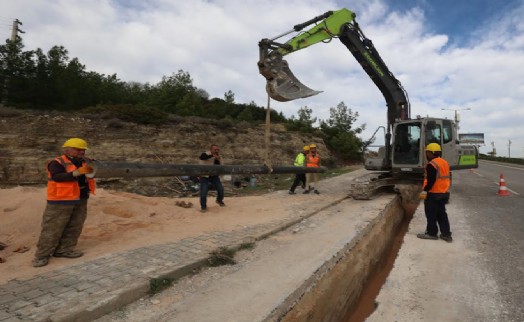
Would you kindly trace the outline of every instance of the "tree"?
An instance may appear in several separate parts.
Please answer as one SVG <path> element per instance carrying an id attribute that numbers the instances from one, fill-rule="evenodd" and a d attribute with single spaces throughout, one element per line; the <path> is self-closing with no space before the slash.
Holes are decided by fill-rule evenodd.
<path id="1" fill-rule="evenodd" d="M 25 95 L 27 95 L 26 89 L 28 85 L 27 83 L 28 79 L 34 71 L 32 60 L 34 53 L 33 51 L 25 52 L 22 50 L 24 46 L 20 38 L 18 38 L 14 41 L 7 40 L 5 45 L 0 46 L 0 101 L 5 104 L 17 105 L 21 99 L 23 100 Z"/>
<path id="2" fill-rule="evenodd" d="M 233 104 L 235 100 L 235 94 L 230 90 L 229 90 L 225 93 L 224 94 L 224 100 L 227 102 L 225 103 Z"/>
<path id="3" fill-rule="evenodd" d="M 358 111 L 353 114 L 352 110 L 347 107 L 344 102 L 340 102 L 336 108 L 330 108 L 330 118 L 325 122 L 327 127 L 337 130 L 341 132 L 348 132 L 348 133 L 352 132 L 352 128 L 353 124 L 359 116 Z M 358 128 L 353 131 L 359 133 L 364 129 Z"/>
<path id="4" fill-rule="evenodd" d="M 210 94 L 205 90 L 201 88 L 197 88 L 196 91 L 197 95 L 198 95 L 202 98 L 206 100 L 208 100 L 210 98 Z"/>
<path id="5" fill-rule="evenodd" d="M 177 104 L 176 114 L 183 116 L 188 116 L 193 115 L 204 116 L 203 106 L 202 101 L 202 97 L 196 92 L 187 92 Z"/>
<path id="6" fill-rule="evenodd" d="M 191 92 L 195 93 L 197 89 L 193 86 L 193 82 L 189 73 L 182 70 L 180 70 L 176 73 L 168 77 L 164 76 L 158 84 L 154 86 L 149 97 L 148 103 L 153 106 L 172 113 L 177 114 L 177 105 L 185 96 L 187 94 Z"/>
<path id="7" fill-rule="evenodd" d="M 286 129 L 293 131 L 298 131 L 306 133 L 311 133 L 314 129 L 313 124 L 317 122 L 317 118 L 312 118 L 312 110 L 306 106 L 300 108 L 297 113 L 298 113 L 298 120 L 293 115 L 291 118 L 286 124 Z"/>
<path id="8" fill-rule="evenodd" d="M 253 121 L 253 117 L 252 108 L 251 108 L 248 106 L 247 106 L 238 114 L 237 119 L 240 121 L 252 122 Z"/>
<path id="9" fill-rule="evenodd" d="M 363 143 L 361 139 L 356 136 L 364 130 L 365 125 L 361 125 L 360 127 L 353 129 L 353 125 L 358 117 L 358 112 L 353 113 L 342 101 L 336 108 L 330 108 L 330 117 L 327 121 L 322 121 L 320 126 L 323 133 L 326 135 L 325 142 L 328 147 L 339 154 L 342 157 L 346 159 L 361 159 Z"/>

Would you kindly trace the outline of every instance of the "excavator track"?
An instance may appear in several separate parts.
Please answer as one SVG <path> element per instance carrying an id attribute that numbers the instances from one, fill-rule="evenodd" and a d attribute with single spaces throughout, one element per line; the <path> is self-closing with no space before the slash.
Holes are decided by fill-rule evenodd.
<path id="1" fill-rule="evenodd" d="M 393 189 L 398 185 L 421 185 L 422 181 L 422 178 L 415 176 L 394 176 L 389 172 L 372 172 L 356 178 L 351 182 L 349 196 L 357 200 L 370 200 L 378 192 L 387 188 Z"/>

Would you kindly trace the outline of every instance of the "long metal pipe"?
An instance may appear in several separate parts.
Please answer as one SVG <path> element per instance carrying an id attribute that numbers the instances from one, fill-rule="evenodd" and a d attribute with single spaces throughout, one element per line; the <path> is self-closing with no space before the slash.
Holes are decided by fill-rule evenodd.
<path id="1" fill-rule="evenodd" d="M 285 174 L 308 173 L 321 173 L 326 171 L 326 167 L 313 168 L 309 167 L 281 166 L 277 165 L 270 168 L 265 165 L 206 165 L 184 164 L 156 164 L 138 163 L 93 161 L 96 171 L 96 177 L 100 178 L 153 177 L 178 176 L 206 176 L 210 175 L 239 174 L 245 175 L 258 174 Z"/>

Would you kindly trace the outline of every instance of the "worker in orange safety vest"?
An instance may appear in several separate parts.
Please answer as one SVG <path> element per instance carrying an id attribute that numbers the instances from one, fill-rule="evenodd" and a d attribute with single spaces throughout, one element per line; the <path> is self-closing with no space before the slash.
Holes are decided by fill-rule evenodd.
<path id="1" fill-rule="evenodd" d="M 320 161 L 321 161 L 319 153 L 318 153 L 316 144 L 311 144 L 310 147 L 309 153 L 306 157 L 306 167 L 316 167 L 316 168 L 320 167 Z M 318 173 L 306 173 L 306 189 L 303 194 L 308 194 L 312 189 L 314 193 L 319 194 L 318 185 Z"/>
<path id="2" fill-rule="evenodd" d="M 449 221 L 445 206 L 449 201 L 449 190 L 451 183 L 451 172 L 448 162 L 442 158 L 442 150 L 440 145 L 436 143 L 429 143 L 426 148 L 426 155 L 428 162 L 425 167 L 425 173 L 422 191 L 419 198 L 424 200 L 424 208 L 427 221 L 427 224 L 425 233 L 417 234 L 417 238 L 437 240 L 439 238 L 438 233 L 440 227 L 440 238 L 448 242 L 452 242 L 452 238 L 451 234 Z"/>
<path id="3" fill-rule="evenodd" d="M 72 138 L 63 143 L 64 154 L 47 163 L 47 204 L 43 216 L 40 234 L 34 258 L 32 262 L 33 267 L 39 267 L 47 265 L 51 256 L 69 258 L 81 257 L 83 253 L 74 249 L 82 230 L 87 214 L 87 202 L 90 194 L 95 194 L 94 169 L 90 160 L 84 156 L 87 149 L 87 142 L 79 138 Z"/>

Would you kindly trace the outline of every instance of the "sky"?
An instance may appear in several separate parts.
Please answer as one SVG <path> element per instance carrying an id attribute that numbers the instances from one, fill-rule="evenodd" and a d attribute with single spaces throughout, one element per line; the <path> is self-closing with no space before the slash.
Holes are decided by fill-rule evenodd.
<path id="1" fill-rule="evenodd" d="M 258 42 L 264 38 L 273 38 L 291 30 L 294 25 L 304 22 L 329 10 L 348 9 L 356 13 L 356 19 L 367 38 L 371 39 L 386 64 L 407 91 L 411 104 L 411 117 L 428 116 L 453 119 L 457 113 L 461 133 L 484 133 L 485 145 L 480 147 L 480 153 L 488 153 L 495 147 L 498 156 L 524 157 L 524 19 L 524 0 L 307 0 L 69 0 L 0 0 L 0 39 L 10 38 L 12 21 L 17 18 L 24 24 L 20 27 L 26 51 L 41 48 L 45 53 L 54 45 L 62 45 L 89 70 L 108 75 L 116 74 L 120 80 L 154 84 L 180 70 L 190 73 L 195 87 L 203 89 L 213 97 L 224 98 L 224 94 L 231 89 L 237 103 L 255 102 L 258 106 L 267 107 L 265 80 L 258 72 Z M 359 115 L 356 126 L 367 125 L 361 137 L 366 141 L 380 125 L 386 125 L 386 106 L 383 96 L 343 44 L 336 39 L 328 43 L 320 43 L 285 57 L 296 77 L 309 87 L 324 92 L 312 97 L 286 102 L 270 101 L 271 108 L 290 117 L 303 107 L 311 108 L 313 117 L 324 120 L 330 118 L 329 110 L 342 102 Z M 277 40 L 284 43 L 296 34 L 290 34 Z"/>

